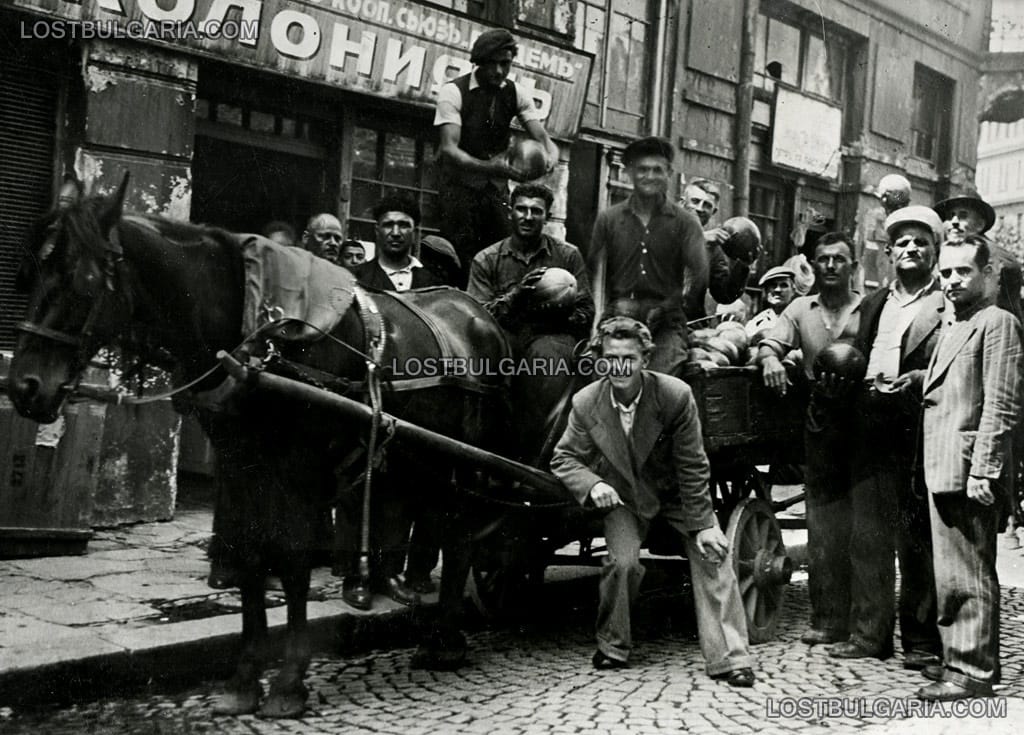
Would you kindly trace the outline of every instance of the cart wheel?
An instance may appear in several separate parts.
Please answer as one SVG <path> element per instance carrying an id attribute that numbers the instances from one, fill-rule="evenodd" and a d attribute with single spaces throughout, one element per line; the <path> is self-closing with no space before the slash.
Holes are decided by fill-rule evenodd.
<path id="1" fill-rule="evenodd" d="M 476 559 L 471 569 L 468 587 L 469 596 L 479 613 L 488 620 L 503 621 L 519 619 L 529 610 L 535 599 L 537 581 L 536 574 L 531 574 L 528 563 L 517 555 L 506 551 Z M 541 569 L 540 576 L 542 582 L 543 573 Z"/>
<path id="2" fill-rule="evenodd" d="M 769 504 L 759 498 L 750 498 L 741 502 L 731 514 L 726 534 L 741 595 L 746 613 L 750 643 L 761 643 L 774 639 L 778 617 L 782 608 L 786 588 L 794 567 L 786 553 L 780 527 Z"/>

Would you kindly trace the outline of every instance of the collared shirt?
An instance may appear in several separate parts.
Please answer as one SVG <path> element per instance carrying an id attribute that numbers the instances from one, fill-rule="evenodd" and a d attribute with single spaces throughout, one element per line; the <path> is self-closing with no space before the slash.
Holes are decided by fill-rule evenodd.
<path id="1" fill-rule="evenodd" d="M 813 378 L 813 363 L 819 352 L 831 343 L 840 340 L 854 341 L 857 336 L 860 320 L 861 295 L 854 291 L 852 302 L 837 314 L 827 309 L 820 303 L 818 294 L 795 298 L 779 316 L 778 324 L 765 335 L 760 344 L 772 348 L 780 357 L 792 350 L 801 348 L 804 371 L 808 378 Z"/>
<path id="2" fill-rule="evenodd" d="M 617 401 L 614 395 L 614 391 L 609 392 L 612 405 L 617 411 L 621 427 L 627 438 L 631 436 L 631 432 L 636 414 L 636 411 L 643 393 L 643 388 L 641 384 L 641 388 L 636 397 L 628 406 Z"/>
<path id="3" fill-rule="evenodd" d="M 879 317 L 877 333 L 870 352 L 866 377 L 871 379 L 880 374 L 885 378 L 891 380 L 896 378 L 900 373 L 900 362 L 903 337 L 916 317 L 920 314 L 923 304 L 923 296 L 932 289 L 934 281 L 930 281 L 926 286 L 911 294 L 904 294 L 897 289 L 897 282 L 893 281 Z"/>
<path id="4" fill-rule="evenodd" d="M 681 305 L 688 315 L 703 313 L 703 295 L 707 288 L 709 273 L 708 254 L 701 225 L 695 215 L 666 200 L 654 211 L 646 226 L 637 213 L 634 196 L 625 201 L 608 208 L 598 214 L 594 227 L 589 258 L 592 274 L 602 253 L 606 253 L 605 289 L 607 305 L 620 298 L 647 300 L 681 299 Z"/>
<path id="5" fill-rule="evenodd" d="M 406 266 L 396 269 L 392 269 L 386 266 L 381 261 L 380 266 L 384 272 L 392 282 L 397 292 L 402 292 L 410 290 L 412 283 L 414 268 L 423 268 L 422 264 L 417 258 L 410 256 L 410 261 Z"/>
<path id="6" fill-rule="evenodd" d="M 767 308 L 753 317 L 745 326 L 745 330 L 749 338 L 753 339 L 771 330 L 778 322 L 778 315 L 773 308 Z"/>
<path id="7" fill-rule="evenodd" d="M 458 87 L 452 82 L 447 82 L 441 86 L 437 97 L 434 121 L 435 127 L 450 123 L 462 126 L 462 94 Z M 517 116 L 521 124 L 531 121 L 541 120 L 540 112 L 521 84 L 516 84 L 517 105 Z M 469 89 L 473 90 L 480 86 L 475 71 L 470 75 Z M 504 87 L 508 80 L 504 80 L 500 86 Z"/>

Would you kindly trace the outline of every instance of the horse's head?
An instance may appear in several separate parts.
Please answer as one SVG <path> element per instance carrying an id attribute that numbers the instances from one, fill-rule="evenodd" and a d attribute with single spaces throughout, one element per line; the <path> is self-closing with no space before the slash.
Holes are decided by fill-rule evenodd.
<path id="1" fill-rule="evenodd" d="M 45 424 L 55 420 L 66 397 L 97 350 L 114 339 L 127 309 L 125 288 L 117 283 L 122 279 L 122 253 L 117 227 L 121 217 L 128 178 L 127 174 L 115 195 L 108 197 L 91 197 L 64 210 L 52 212 L 41 219 L 29 235 L 17 280 L 19 288 L 30 293 L 26 319 L 16 326 L 19 335 L 9 376 L 10 396 L 20 414 Z"/>

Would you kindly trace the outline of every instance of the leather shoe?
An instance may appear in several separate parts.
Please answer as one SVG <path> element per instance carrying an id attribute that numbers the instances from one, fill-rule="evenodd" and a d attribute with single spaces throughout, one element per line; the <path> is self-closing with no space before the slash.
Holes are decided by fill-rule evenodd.
<path id="1" fill-rule="evenodd" d="M 940 664 L 936 664 L 934 665 L 927 665 L 922 668 L 921 672 L 924 677 L 937 682 L 943 680 L 945 668 Z"/>
<path id="2" fill-rule="evenodd" d="M 828 650 L 828 655 L 832 657 L 846 659 L 872 658 L 883 659 L 890 657 L 884 652 L 871 651 L 859 643 L 854 641 L 847 641 L 845 642 L 839 642 L 831 646 Z"/>
<path id="3" fill-rule="evenodd" d="M 950 701 L 980 697 L 992 696 L 991 693 L 973 691 L 949 681 L 942 680 L 934 682 L 918 690 L 915 695 L 920 699 L 932 701 Z"/>
<path id="4" fill-rule="evenodd" d="M 715 675 L 710 678 L 717 680 L 723 680 L 731 686 L 736 687 L 748 688 L 753 686 L 756 680 L 755 676 L 751 668 L 746 667 Z"/>
<path id="5" fill-rule="evenodd" d="M 848 635 L 844 634 L 837 634 L 812 628 L 809 628 L 801 637 L 801 642 L 810 645 L 836 643 L 847 640 Z"/>
<path id="6" fill-rule="evenodd" d="M 342 596 L 343 601 L 352 607 L 357 609 L 366 611 L 371 609 L 372 603 L 372 597 L 369 589 L 365 586 L 361 584 L 343 587 Z"/>
<path id="7" fill-rule="evenodd" d="M 598 649 L 595 653 L 592 659 L 592 664 L 595 669 L 603 670 L 618 669 L 628 667 L 628 662 L 613 658 L 606 655 Z"/>
<path id="8" fill-rule="evenodd" d="M 903 668 L 909 670 L 922 670 L 930 666 L 939 666 L 941 669 L 942 660 L 940 656 L 926 651 L 916 651 L 912 650 L 904 653 Z"/>
<path id="9" fill-rule="evenodd" d="M 421 601 L 419 595 L 415 591 L 411 589 L 397 576 L 393 576 L 386 579 L 382 586 L 382 592 L 393 600 L 403 605 L 412 606 L 419 605 Z"/>

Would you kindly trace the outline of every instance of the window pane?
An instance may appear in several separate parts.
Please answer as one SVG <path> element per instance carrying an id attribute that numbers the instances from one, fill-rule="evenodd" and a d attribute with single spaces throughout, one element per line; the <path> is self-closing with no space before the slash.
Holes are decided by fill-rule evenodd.
<path id="1" fill-rule="evenodd" d="M 768 20 L 768 38 L 766 58 L 766 67 L 774 63 L 781 65 L 781 69 L 778 78 L 787 83 L 796 86 L 798 82 L 800 43 L 800 32 L 797 28 L 773 19 Z"/>
<path id="2" fill-rule="evenodd" d="M 421 199 L 421 225 L 426 228 L 437 229 L 440 224 L 437 210 L 436 195 L 430 194 L 424 194 Z"/>
<path id="3" fill-rule="evenodd" d="M 609 30 L 610 42 L 607 76 L 606 98 L 611 106 L 621 109 L 627 95 L 630 49 L 629 20 L 623 15 L 613 12 Z"/>
<path id="4" fill-rule="evenodd" d="M 385 138 L 385 154 L 384 181 L 409 186 L 414 186 L 418 185 L 415 155 L 416 146 L 413 138 L 389 133 Z"/>
<path id="5" fill-rule="evenodd" d="M 570 21 L 572 20 L 572 13 L 571 0 L 520 0 L 518 20 L 552 30 L 558 33 L 568 33 Z"/>
<path id="6" fill-rule="evenodd" d="M 649 3 L 645 0 L 616 0 L 613 4 L 615 10 L 635 19 L 642 20 L 649 20 Z"/>
<path id="7" fill-rule="evenodd" d="M 755 75 L 763 77 L 765 70 L 766 63 L 767 27 L 767 17 L 758 13 L 756 24 L 755 37 L 755 54 L 754 69 Z"/>
<path id="8" fill-rule="evenodd" d="M 626 110 L 646 117 L 647 94 L 649 86 L 647 82 L 647 55 L 644 51 L 647 47 L 647 37 L 648 25 L 639 21 L 632 21 L 630 29 L 630 64 L 627 88 L 627 105 Z"/>
<path id="9" fill-rule="evenodd" d="M 354 132 L 353 139 L 353 176 L 361 178 L 377 179 L 379 170 L 377 158 L 377 143 L 378 135 L 377 131 L 357 127 Z"/>
<path id="10" fill-rule="evenodd" d="M 352 181 L 352 197 L 350 209 L 350 213 L 351 217 L 370 219 L 372 218 L 372 209 L 381 200 L 381 188 L 377 185 L 359 181 Z"/>
<path id="11" fill-rule="evenodd" d="M 600 90 L 603 71 L 603 48 L 605 13 L 606 12 L 581 1 L 577 4 L 576 21 L 576 37 L 577 43 L 582 42 L 582 49 L 595 55 L 587 95 L 587 101 L 596 104 L 600 104 Z"/>
<path id="12" fill-rule="evenodd" d="M 804 88 L 809 92 L 830 98 L 833 96 L 831 82 L 830 67 L 824 41 L 816 36 L 810 35 L 808 39 L 807 54 L 805 62 L 805 71 Z"/>
<path id="13" fill-rule="evenodd" d="M 421 162 L 421 174 L 422 176 L 421 185 L 424 189 L 431 190 L 435 190 L 438 188 L 437 181 L 437 173 L 438 169 L 436 147 L 436 143 L 425 143 L 423 147 L 423 159 Z"/>

